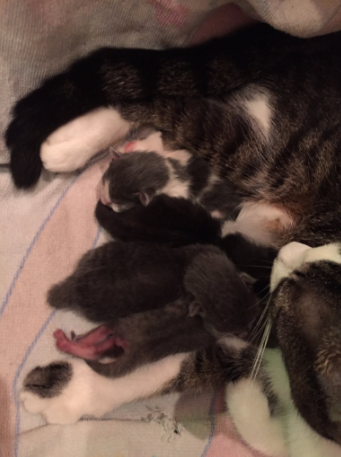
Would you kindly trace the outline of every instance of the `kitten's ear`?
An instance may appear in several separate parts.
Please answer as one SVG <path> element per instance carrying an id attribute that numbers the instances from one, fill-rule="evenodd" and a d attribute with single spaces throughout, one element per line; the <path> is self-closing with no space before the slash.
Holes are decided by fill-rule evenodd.
<path id="1" fill-rule="evenodd" d="M 139 191 L 141 192 L 134 193 L 134 196 L 138 198 L 140 198 L 139 199 L 143 206 L 148 206 L 151 200 L 151 198 L 148 194 L 148 193 L 144 191 Z"/>
<path id="2" fill-rule="evenodd" d="M 119 159 L 121 158 L 121 154 L 116 151 L 113 147 L 110 147 L 109 149 L 109 153 L 112 159 L 115 160 Z"/>
<path id="3" fill-rule="evenodd" d="M 244 272 L 241 272 L 239 275 L 240 279 L 246 284 L 249 285 L 253 285 L 256 281 L 257 280 L 248 274 Z"/>
<path id="4" fill-rule="evenodd" d="M 205 312 L 204 309 L 200 303 L 193 301 L 195 302 L 190 303 L 189 307 L 188 316 L 191 317 L 199 316 L 203 317 L 205 316 Z"/>

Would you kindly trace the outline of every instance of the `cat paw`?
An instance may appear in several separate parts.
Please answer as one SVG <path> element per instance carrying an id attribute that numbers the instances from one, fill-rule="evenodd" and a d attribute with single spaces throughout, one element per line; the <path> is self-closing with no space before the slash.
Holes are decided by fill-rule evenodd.
<path id="1" fill-rule="evenodd" d="M 44 166 L 48 170 L 54 172 L 69 172 L 74 171 L 82 167 L 97 153 L 108 148 L 113 143 L 125 135 L 128 131 L 130 126 L 128 122 L 122 119 L 119 113 L 113 109 L 107 108 L 100 108 L 75 119 L 52 133 L 41 146 L 40 156 Z"/>
<path id="2" fill-rule="evenodd" d="M 95 415 L 98 417 L 108 411 L 105 410 L 96 410 L 96 402 L 94 384 L 94 377 L 96 376 L 83 360 L 73 359 L 69 361 L 55 362 L 43 367 L 37 367 L 30 372 L 25 378 L 23 388 L 20 394 L 20 398 L 26 411 L 32 414 L 41 414 L 49 424 L 68 424 L 76 422 L 84 415 Z"/>
<path id="3" fill-rule="evenodd" d="M 272 457 L 289 457 L 285 444 L 284 436 L 281 422 L 278 418 L 272 417 L 269 406 L 268 400 L 263 391 L 262 387 L 258 381 L 254 379 L 242 379 L 234 383 L 229 383 L 226 390 L 226 403 L 229 415 L 236 428 L 243 439 L 252 449 L 262 453 L 262 455 Z"/>

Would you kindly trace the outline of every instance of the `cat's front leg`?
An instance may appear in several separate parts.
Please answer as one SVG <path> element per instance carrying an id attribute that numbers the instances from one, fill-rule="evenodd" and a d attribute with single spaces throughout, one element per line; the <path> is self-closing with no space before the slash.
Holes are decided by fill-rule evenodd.
<path id="1" fill-rule="evenodd" d="M 157 362 L 143 366 L 123 377 L 108 379 L 94 372 L 82 359 L 71 359 L 60 362 L 55 362 L 43 367 L 36 367 L 25 377 L 23 389 L 20 394 L 20 398 L 26 410 L 33 414 L 42 414 L 48 423 L 59 424 L 67 424 L 76 422 L 83 416 L 89 415 L 96 417 L 100 417 L 126 403 L 139 399 L 149 397 L 161 391 L 165 385 L 177 376 L 185 359 L 188 354 L 177 354 L 165 358 Z"/>

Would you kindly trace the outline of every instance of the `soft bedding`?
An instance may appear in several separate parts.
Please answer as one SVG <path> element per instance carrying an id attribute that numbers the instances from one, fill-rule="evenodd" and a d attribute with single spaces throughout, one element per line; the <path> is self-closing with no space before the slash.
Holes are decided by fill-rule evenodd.
<path id="1" fill-rule="evenodd" d="M 13 187 L 7 166 L 0 169 L 0 449 L 1 457 L 106 456 L 117 457 L 208 456 L 259 457 L 245 446 L 238 437 L 227 416 L 224 412 L 222 392 L 208 392 L 199 397 L 188 395 L 172 395 L 125 406 L 102 420 L 87 418 L 71 426 L 46 425 L 41 417 L 27 414 L 19 404 L 18 393 L 24 376 L 33 367 L 59 357 L 52 336 L 54 328 L 85 330 L 85 323 L 67 314 L 54 314 L 46 304 L 45 298 L 47 289 L 70 272 L 81 254 L 105 240 L 105 235 L 99 228 L 93 216 L 96 201 L 95 188 L 107 159 L 98 159 L 76 175 L 53 176 L 47 172 L 33 191 L 18 191 Z M 132 0 L 128 1 L 50 0 L 13 0 L 0 3 L 0 130 L 4 131 L 9 119 L 10 108 L 16 99 L 39 84 L 41 79 L 60 70 L 73 60 L 100 46 L 139 46 L 155 48 L 199 42 L 247 24 L 257 18 L 296 35 L 309 36 L 341 29 L 340 1 L 251 0 L 237 2 L 248 12 L 249 17 L 237 7 L 222 0 Z M 0 139 L 1 164 L 8 163 L 8 153 Z"/>

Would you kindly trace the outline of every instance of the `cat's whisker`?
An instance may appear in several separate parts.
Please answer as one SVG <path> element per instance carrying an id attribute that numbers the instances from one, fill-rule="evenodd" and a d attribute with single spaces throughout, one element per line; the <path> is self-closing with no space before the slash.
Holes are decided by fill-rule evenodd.
<path id="1" fill-rule="evenodd" d="M 272 266 L 255 265 L 254 265 L 243 265 L 243 267 L 261 268 L 266 269 L 272 270 Z"/>
<path id="2" fill-rule="evenodd" d="M 255 334 L 250 336 L 249 342 L 253 344 L 254 344 L 257 339 L 258 339 L 259 335 L 263 333 L 266 325 L 266 320 L 262 322 L 262 323 Z"/>
<path id="3" fill-rule="evenodd" d="M 269 318 L 266 322 L 266 324 L 265 329 L 262 337 L 261 342 L 258 348 L 255 360 L 252 369 L 250 377 L 253 379 L 257 376 L 261 365 L 265 349 L 270 335 L 271 329 L 271 322 Z"/>
<path id="4" fill-rule="evenodd" d="M 263 292 L 267 289 L 270 289 L 270 285 L 268 283 L 263 289 L 258 292 L 259 294 Z M 269 292 L 265 295 L 267 296 L 270 292 Z"/>
<path id="5" fill-rule="evenodd" d="M 249 309 L 251 309 L 259 305 L 259 303 L 260 303 L 264 300 L 268 298 L 270 294 L 270 290 L 263 298 L 261 298 L 255 303 L 248 308 Z M 262 289 L 265 290 L 265 289 L 266 288 Z"/>
<path id="6" fill-rule="evenodd" d="M 260 325 L 262 325 L 264 317 L 265 317 L 268 309 L 269 303 L 269 299 L 261 314 L 256 325 L 251 333 L 251 337 L 253 336 L 256 331 L 256 334 L 258 330 Z"/>

